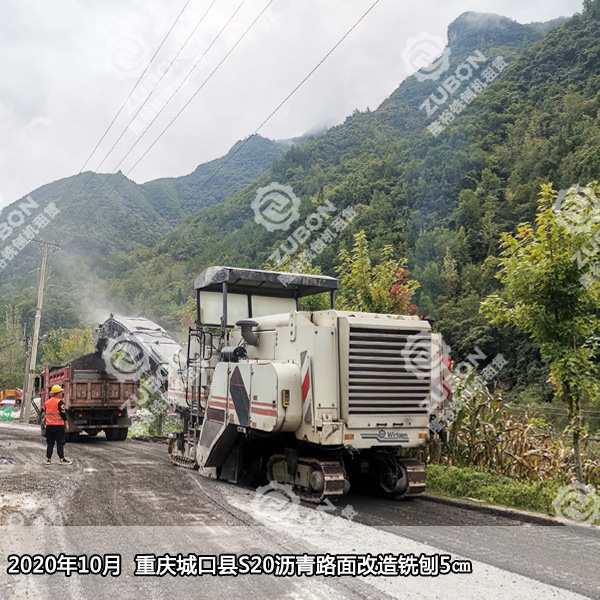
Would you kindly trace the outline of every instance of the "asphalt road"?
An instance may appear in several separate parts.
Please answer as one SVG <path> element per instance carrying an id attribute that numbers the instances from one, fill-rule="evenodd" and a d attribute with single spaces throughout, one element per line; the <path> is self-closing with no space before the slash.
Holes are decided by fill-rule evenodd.
<path id="1" fill-rule="evenodd" d="M 0 598 L 136 598 L 146 595 L 155 599 L 180 596 L 209 597 L 223 593 L 232 598 L 403 598 L 600 598 L 600 531 L 587 527 L 533 526 L 513 516 L 499 516 L 421 499 L 401 503 L 353 493 L 346 497 L 332 510 L 285 502 L 275 494 L 256 495 L 256 491 L 233 486 L 169 464 L 165 445 L 140 442 L 106 442 L 102 436 L 67 445 L 68 456 L 74 460 L 73 466 L 44 465 L 44 445 L 37 428 L 13 424 L 0 424 Z M 427 577 L 278 577 L 271 575 L 138 577 L 134 575 L 135 555 L 173 555 L 209 555 L 324 554 L 451 554 L 454 560 L 471 559 L 474 572 Z M 60 555 L 121 554 L 122 574 L 116 577 L 87 574 L 9 575 L 7 570 L 9 554 Z"/>

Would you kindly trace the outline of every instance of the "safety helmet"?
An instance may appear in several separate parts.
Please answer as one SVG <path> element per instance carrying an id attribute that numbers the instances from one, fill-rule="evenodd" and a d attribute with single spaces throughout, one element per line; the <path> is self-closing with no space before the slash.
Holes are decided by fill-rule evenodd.
<path id="1" fill-rule="evenodd" d="M 57 394 L 63 391 L 63 388 L 59 385 L 54 385 L 51 389 L 51 393 L 53 394 Z"/>

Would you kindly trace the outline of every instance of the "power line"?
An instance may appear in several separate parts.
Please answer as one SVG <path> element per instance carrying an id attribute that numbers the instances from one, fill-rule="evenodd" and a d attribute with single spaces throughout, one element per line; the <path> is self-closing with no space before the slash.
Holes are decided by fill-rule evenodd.
<path id="1" fill-rule="evenodd" d="M 116 166 L 115 170 L 119 168 L 139 143 L 154 123 L 162 113 L 195 70 L 202 60 L 206 55 L 245 4 L 246 0 L 242 0 L 237 8 L 189 72 L 161 109 L 142 133 L 126 154 Z M 202 90 L 205 85 L 227 58 L 268 7 L 275 0 L 270 0 L 269 4 L 263 10 L 242 36 L 224 58 L 204 81 L 200 87 L 184 107 L 184 109 L 198 93 Z M 169 124 L 165 130 L 165 132 L 182 112 L 181 110 Z M 128 173 L 132 170 L 131 168 Z"/>
<path id="2" fill-rule="evenodd" d="M 97 173 L 127 132 L 129 128 L 146 105 L 153 94 L 187 45 L 210 11 L 216 0 L 213 0 L 209 7 L 202 16 L 163 74 L 148 95 L 112 146 L 108 151 L 100 163 L 95 170 Z M 191 71 L 185 78 L 150 124 L 137 140 L 130 150 L 117 166 L 115 170 L 119 167 L 135 146 L 139 143 L 146 132 L 166 107 L 191 74 Z M 95 176 L 92 174 L 75 198 L 71 202 L 68 208 L 70 208 L 82 193 L 87 184 Z M 110 175 L 103 183 L 91 199 L 103 188 L 105 184 L 110 178 Z M 217 39 L 215 39 L 196 64 L 197 65 Z M 128 98 L 125 103 L 130 99 Z"/>
<path id="3" fill-rule="evenodd" d="M 274 1 L 275 0 L 271 0 L 269 2 L 244 33 L 206 79 L 200 87 L 192 96 L 163 130 L 151 145 L 129 170 L 127 174 L 128 176 L 135 168 L 162 137 L 189 105 L 212 77 L 229 56 L 235 49 L 258 20 Z"/>
<path id="4" fill-rule="evenodd" d="M 517 406 L 512 407 L 517 410 L 537 410 L 542 412 L 547 411 L 553 411 L 558 412 L 562 414 L 567 414 L 566 409 L 558 407 L 554 407 L 550 406 L 546 407 L 539 406 L 529 406 L 525 407 Z M 600 415 L 600 411 L 597 411 L 581 409 L 581 413 L 592 414 L 596 414 Z"/>
<path id="5" fill-rule="evenodd" d="M 117 170 L 132 152 L 181 88 L 193 73 L 201 61 L 223 33 L 244 5 L 247 0 L 243 0 L 240 4 L 189 72 L 158 113 L 149 124 L 114 169 Z M 197 95 L 248 33 L 266 10 L 276 0 L 270 0 L 268 4 L 246 30 L 217 66 L 203 82 L 200 87 L 184 107 L 185 108 L 193 98 Z M 69 223 L 76 219 L 83 211 L 87 206 L 98 194 L 115 173 L 111 173 L 105 180 L 100 187 L 88 201 L 82 207 Z M 114 192 L 121 184 L 126 179 L 126 174 L 111 191 L 110 193 Z M 182 112 L 181 110 L 162 133 L 164 133 L 173 123 Z M 142 158 L 146 155 L 148 151 L 141 156 Z M 134 167 L 140 162 L 138 161 Z M 108 154 L 103 161 L 108 157 Z M 132 170 L 131 168 L 127 174 Z"/>
<path id="6" fill-rule="evenodd" d="M 231 156 L 216 170 L 203 183 L 196 191 L 196 192 L 186 199 L 187 202 L 197 196 L 202 190 L 245 146 L 249 141 L 252 136 L 257 134 L 306 82 L 344 41 L 379 3 L 381 0 L 375 0 L 372 5 L 368 8 L 354 24 L 338 41 L 317 64 L 286 97 L 255 130 L 253 134 L 245 139 Z M 131 172 L 148 153 L 166 132 L 173 123 L 187 107 L 197 94 L 197 91 L 184 106 L 175 117 L 146 151 L 131 168 L 127 173 L 128 176 Z M 273 1 L 272 0 L 265 8 L 228 54 L 225 58 L 231 53 L 254 24 Z M 117 189 L 121 183 L 125 180 L 125 176 L 115 187 L 113 191 Z M 95 207 L 88 218 L 99 208 Z M 80 215 L 84 207 L 74 218 Z M 217 68 L 224 62 L 224 58 Z M 210 79 L 216 70 L 216 69 L 209 77 Z"/>
<path id="7" fill-rule="evenodd" d="M 144 70 L 138 79 L 104 133 L 85 162 L 67 190 L 58 201 L 57 204 L 60 204 L 73 187 L 79 177 L 92 158 L 120 115 L 150 67 L 176 25 L 179 21 L 183 13 L 192 0 L 187 0 L 183 8 L 180 12 L 163 39 Z M 76 198 L 78 197 L 94 175 L 93 173 L 83 186 Z M 74 201 L 74 199 L 69 206 L 70 207 Z"/>
<path id="8" fill-rule="evenodd" d="M 547 407 L 507 407 L 512 411 L 539 413 L 545 414 L 546 416 L 559 417 L 568 417 L 568 414 L 559 408 Z M 588 420 L 596 420 L 600 421 L 600 416 L 588 416 L 591 415 L 599 415 L 600 411 L 588 411 L 582 410 L 582 418 Z"/>
<path id="9" fill-rule="evenodd" d="M 24 339 L 19 339 L 12 342 L 8 344 L 1 347 L 0 346 L 0 351 L 2 351 L 7 348 L 19 343 L 21 343 L 27 340 L 27 338 L 22 338 Z"/>
<path id="10" fill-rule="evenodd" d="M 89 162 L 101 143 L 105 138 L 114 123 L 125 107 L 139 84 L 149 69 L 171 33 L 179 21 L 183 13 L 191 2 L 191 0 L 187 0 L 184 6 L 173 23 L 152 57 L 148 64 L 123 103 L 109 126 L 84 165 L 84 168 Z"/>
<path id="11" fill-rule="evenodd" d="M 165 71 L 161 76 L 146 99 L 141 105 L 137 111 L 97 168 L 98 171 L 126 133 L 157 88 L 187 45 L 191 38 L 200 26 L 217 0 L 213 0 L 206 12 L 203 15 Z M 191 71 L 186 77 L 161 110 L 156 117 L 157 118 L 180 88 L 182 87 L 187 79 L 191 75 Z M 215 39 L 203 54 L 196 65 L 202 60 L 216 39 Z M 146 129 L 139 138 L 137 144 L 141 139 L 145 133 Z M 151 124 L 156 120 L 155 118 Z"/>
<path id="12" fill-rule="evenodd" d="M 218 169 L 214 171 L 192 195 L 186 199 L 186 203 L 195 198 L 214 177 L 242 150 L 252 137 L 257 134 L 304 84 L 343 42 L 352 32 L 366 17 L 375 7 L 381 0 L 376 0 L 369 8 L 324 57 L 294 89 L 261 124 L 254 132 L 244 140 L 236 150 Z M 139 160 L 145 156 L 163 134 L 161 133 L 159 137 Z M 130 170 L 128 174 L 135 168 L 140 161 L 138 160 Z"/>
<path id="13" fill-rule="evenodd" d="M 195 64 L 178 87 L 141 135 L 121 160 L 116 167 L 117 170 L 134 149 L 180 89 L 196 68 L 202 59 L 222 34 L 245 3 L 247 0 L 243 0 L 200 58 Z M 245 31 L 230 50 L 205 80 L 184 107 L 167 126 L 160 135 L 159 139 L 173 123 L 212 77 L 239 44 L 273 2 L 275 0 L 270 0 L 265 7 Z M 68 224 L 74 221 L 98 194 L 112 176 L 112 173 L 94 194 L 82 207 L 74 216 Z M 135 167 L 154 145 L 157 140 L 150 147 L 127 173 L 113 188 L 110 193 L 113 193 L 126 180 L 127 176 L 131 171 Z M 98 208 L 98 206 L 87 216 L 90 218 Z"/>

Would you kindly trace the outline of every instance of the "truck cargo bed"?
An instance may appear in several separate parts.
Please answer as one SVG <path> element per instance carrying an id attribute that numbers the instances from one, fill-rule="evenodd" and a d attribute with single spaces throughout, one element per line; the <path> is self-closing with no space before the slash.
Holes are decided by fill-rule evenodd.
<path id="1" fill-rule="evenodd" d="M 107 378 L 105 373 L 103 378 L 100 373 L 75 371 L 73 375 L 72 390 L 65 402 L 67 408 L 83 409 L 88 408 L 119 408 L 125 403 L 136 395 L 138 384 L 131 382 L 121 382 Z"/>
<path id="2" fill-rule="evenodd" d="M 63 397 L 67 409 L 81 410 L 98 409 L 118 409 L 128 404 L 131 409 L 137 405 L 137 397 L 139 386 L 139 380 L 119 380 L 106 372 L 104 360 L 98 354 L 92 353 L 75 360 L 69 365 L 62 367 L 48 367 L 45 376 L 46 395 L 54 384 L 61 385 L 65 391 Z"/>

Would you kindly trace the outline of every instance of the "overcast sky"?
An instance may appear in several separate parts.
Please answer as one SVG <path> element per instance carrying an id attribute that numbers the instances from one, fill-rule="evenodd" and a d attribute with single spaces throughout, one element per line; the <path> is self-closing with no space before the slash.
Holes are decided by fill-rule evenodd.
<path id="1" fill-rule="evenodd" d="M 53 0 L 0 0 L 0 208 L 49 182 L 78 173 L 188 0 Z M 188 174 L 199 164 L 222 155 L 238 140 L 252 133 L 360 17 L 375 0 L 275 0 L 174 124 L 128 176 L 136 181 Z M 582 0 L 456 0 L 450 3 L 445 0 L 382 0 L 314 75 L 259 133 L 277 139 L 293 137 L 323 126 L 341 122 L 355 109 L 376 108 L 410 72 L 402 56 L 410 39 L 445 38 L 448 24 L 465 11 L 494 12 L 524 23 L 571 15 L 581 10 Z M 243 5 L 178 93 L 119 168 L 126 174 L 234 45 L 270 0 L 196 0 L 190 0 L 181 18 L 147 72 L 141 84 L 85 170 L 113 172 L 145 128 L 237 9 Z M 162 73 L 212 4 L 212 8 L 131 128 L 127 126 Z M 123 131 L 125 135 L 102 166 L 101 161 Z"/>

